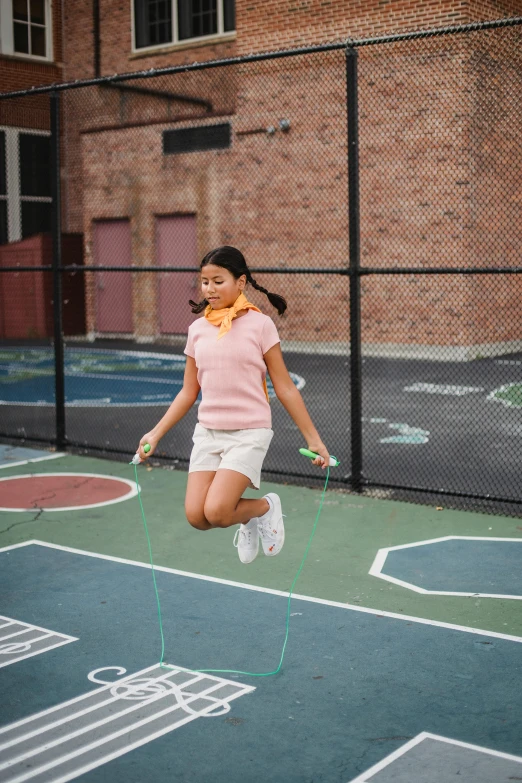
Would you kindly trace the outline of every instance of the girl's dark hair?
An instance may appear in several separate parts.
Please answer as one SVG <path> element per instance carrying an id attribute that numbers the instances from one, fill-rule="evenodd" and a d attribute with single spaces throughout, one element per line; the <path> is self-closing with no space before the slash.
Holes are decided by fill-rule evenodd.
<path id="1" fill-rule="evenodd" d="M 247 281 L 257 290 L 265 294 L 269 300 L 273 307 L 277 309 L 279 315 L 283 314 L 287 308 L 287 302 L 282 296 L 272 293 L 258 284 L 252 276 L 242 253 L 237 249 L 231 246 L 222 246 L 208 252 L 200 263 L 200 271 L 207 265 L 212 264 L 226 269 L 237 279 L 243 275 L 246 275 Z M 205 299 L 198 303 L 191 300 L 189 302 L 192 308 L 192 313 L 201 313 L 206 307 L 209 302 Z"/>

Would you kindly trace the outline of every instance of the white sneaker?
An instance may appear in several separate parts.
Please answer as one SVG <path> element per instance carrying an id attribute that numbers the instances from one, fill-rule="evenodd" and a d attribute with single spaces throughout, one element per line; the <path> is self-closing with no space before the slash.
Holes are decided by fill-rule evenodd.
<path id="1" fill-rule="evenodd" d="M 285 532 L 280 499 L 278 495 L 274 493 L 270 493 L 264 496 L 269 503 L 270 509 L 261 517 L 257 518 L 257 525 L 263 548 L 264 554 L 268 556 L 275 556 L 280 552 L 283 546 L 285 538 Z"/>
<path id="2" fill-rule="evenodd" d="M 253 518 L 248 523 L 239 525 L 234 536 L 233 544 L 238 550 L 239 559 L 245 564 L 251 563 L 257 557 L 259 549 L 259 535 L 258 531 L 257 518 Z"/>

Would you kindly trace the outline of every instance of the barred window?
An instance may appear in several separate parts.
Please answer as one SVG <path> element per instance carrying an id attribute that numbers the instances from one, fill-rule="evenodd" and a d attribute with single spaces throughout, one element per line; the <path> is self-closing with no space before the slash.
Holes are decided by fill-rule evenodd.
<path id="1" fill-rule="evenodd" d="M 235 27 L 235 0 L 134 0 L 134 37 L 135 49 L 159 47 L 183 41 L 219 35 L 234 31 Z"/>

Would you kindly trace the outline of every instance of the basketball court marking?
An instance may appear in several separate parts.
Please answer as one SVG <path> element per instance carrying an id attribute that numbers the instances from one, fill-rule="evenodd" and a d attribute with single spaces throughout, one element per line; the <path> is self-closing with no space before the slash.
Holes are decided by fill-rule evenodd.
<path id="1" fill-rule="evenodd" d="M 399 780 L 403 783 L 415 783 L 421 779 L 424 783 L 436 783 L 458 776 L 461 783 L 489 783 L 493 780 L 522 780 L 522 757 L 509 754 L 426 732 L 422 732 L 353 780 L 349 783 L 392 783 Z M 446 770 L 441 769 L 441 762 L 447 766 Z M 453 748 L 453 753 L 449 752 L 448 744 Z M 443 773 L 447 773 L 447 777 L 441 778 Z"/>
<path id="2" fill-rule="evenodd" d="M 55 648 L 78 640 L 79 638 L 57 632 L 31 624 L 26 623 L 4 616 L 0 616 L 0 668 L 43 653 Z"/>
<path id="3" fill-rule="evenodd" d="M 206 674 L 191 672 L 181 668 L 165 670 L 157 664 L 116 681 L 100 679 L 100 673 L 114 670 L 119 674 L 126 672 L 120 667 L 107 667 L 90 672 L 86 678 L 92 682 L 101 683 L 102 687 L 8 725 L 0 728 L 0 734 L 5 741 L 0 743 L 0 772 L 5 783 L 19 783 L 36 778 L 43 783 L 63 783 L 176 729 L 200 717 L 218 717 L 230 711 L 230 701 L 254 691 L 254 687 Z"/>
<path id="4" fill-rule="evenodd" d="M 292 599 L 334 607 L 356 612 L 370 614 L 380 617 L 388 617 L 394 619 L 453 630 L 476 635 L 507 640 L 522 643 L 522 636 L 518 636 L 439 621 L 359 606 L 293 593 Z M 140 567 L 151 570 L 151 565 L 147 563 L 93 552 L 46 542 L 36 539 L 26 541 L 0 548 L 0 552 L 35 545 L 89 557 Z M 288 598 L 288 592 L 238 582 L 191 572 L 155 565 L 154 570 L 176 575 L 268 594 Z"/>
<path id="5" fill-rule="evenodd" d="M 37 504 L 30 507 L 4 507 L 0 506 L 0 511 L 11 512 L 50 511 L 54 512 L 63 511 L 74 511 L 110 505 L 128 500 L 134 497 L 138 494 L 138 489 L 135 482 L 125 478 L 94 473 L 66 472 L 60 473 L 39 473 L 5 477 L 0 478 L 0 482 L 14 482 L 22 480 L 26 480 L 43 479 L 44 481 L 50 478 L 72 477 L 82 479 L 100 479 L 106 482 L 113 482 L 116 487 L 123 484 L 129 489 L 123 494 L 121 494 L 117 497 L 106 499 L 100 502 L 96 502 L 79 505 L 69 505 L 57 507 L 52 506 L 44 507 Z M 75 494 L 71 487 L 71 497 Z M 93 487 L 93 493 L 96 487 Z M 120 491 L 121 487 L 117 489 Z"/>
<path id="6" fill-rule="evenodd" d="M 369 571 L 370 575 L 400 586 L 420 594 L 465 597 L 490 598 L 496 598 L 516 600 L 522 600 L 522 595 L 473 592 L 430 590 L 404 580 L 389 575 L 382 572 L 390 552 L 423 546 L 428 546 L 442 542 L 455 540 L 497 542 L 522 544 L 522 538 L 487 537 L 450 535 L 438 538 L 399 545 L 379 549 Z"/>

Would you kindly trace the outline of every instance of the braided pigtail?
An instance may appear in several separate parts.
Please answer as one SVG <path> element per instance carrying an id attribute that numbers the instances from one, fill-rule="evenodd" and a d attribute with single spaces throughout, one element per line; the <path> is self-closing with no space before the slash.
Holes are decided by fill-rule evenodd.
<path id="1" fill-rule="evenodd" d="M 247 276 L 248 282 L 257 290 L 266 295 L 270 302 L 273 307 L 277 310 L 279 315 L 283 314 L 287 308 L 287 303 L 285 299 L 281 296 L 270 292 L 265 288 L 259 285 L 254 279 L 248 271 Z"/>
<path id="2" fill-rule="evenodd" d="M 198 314 L 202 312 L 206 308 L 209 303 L 206 299 L 203 299 L 202 301 L 198 303 L 193 301 L 194 300 L 189 300 L 189 305 L 191 306 L 192 310 L 193 313 Z"/>

